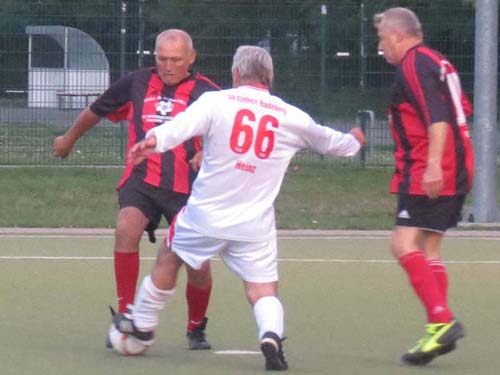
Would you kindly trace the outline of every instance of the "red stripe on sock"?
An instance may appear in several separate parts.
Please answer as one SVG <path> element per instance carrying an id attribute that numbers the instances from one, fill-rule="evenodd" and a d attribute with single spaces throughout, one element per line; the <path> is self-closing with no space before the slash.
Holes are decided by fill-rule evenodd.
<path id="1" fill-rule="evenodd" d="M 446 302 L 440 290 L 439 286 L 428 262 L 424 255 L 421 251 L 414 251 L 399 258 L 399 262 L 406 272 L 410 282 L 415 292 L 426 309 L 428 321 L 434 323 L 450 322 L 452 319 L 452 314 L 448 307 Z"/>
<path id="2" fill-rule="evenodd" d="M 429 265 L 431 269 L 438 284 L 440 290 L 446 302 L 447 301 L 448 295 L 448 279 L 446 267 L 440 259 L 429 259 Z"/>
<path id="3" fill-rule="evenodd" d="M 139 271 L 139 252 L 126 253 L 115 250 L 114 255 L 114 265 L 116 286 L 116 290 L 118 301 L 118 305 L 119 312 L 123 313 L 126 312 L 128 304 L 133 304 L 134 300 Z"/>

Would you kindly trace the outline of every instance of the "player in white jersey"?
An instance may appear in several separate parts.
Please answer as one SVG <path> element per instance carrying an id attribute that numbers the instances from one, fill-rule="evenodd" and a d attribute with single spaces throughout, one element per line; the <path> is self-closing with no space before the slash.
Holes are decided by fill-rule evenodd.
<path id="1" fill-rule="evenodd" d="M 157 260 L 151 275 L 145 277 L 133 307 L 133 330 L 139 338 L 148 332 L 153 332 L 158 323 L 158 312 L 174 292 L 179 267 L 183 264 L 195 270 L 199 269 L 204 261 L 218 253 L 229 268 L 240 276 L 244 282 L 248 300 L 252 306 L 259 330 L 259 336 L 267 370 L 286 370 L 288 366 L 283 354 L 284 310 L 278 298 L 277 248 L 274 209 L 273 205 L 291 158 L 300 149 L 309 148 L 323 154 L 347 157 L 355 155 L 364 141 L 364 134 L 356 127 L 346 134 L 316 124 L 308 114 L 268 93 L 274 76 L 271 55 L 264 49 L 252 46 L 240 46 L 234 56 L 232 69 L 234 89 L 204 94 L 184 112 L 179 114 L 171 121 L 149 131 L 145 140 L 135 145 L 129 153 L 130 160 L 137 164 L 153 152 L 163 152 L 196 135 L 203 136 L 204 158 L 187 205 L 181 210 L 166 242 L 160 246 Z"/>

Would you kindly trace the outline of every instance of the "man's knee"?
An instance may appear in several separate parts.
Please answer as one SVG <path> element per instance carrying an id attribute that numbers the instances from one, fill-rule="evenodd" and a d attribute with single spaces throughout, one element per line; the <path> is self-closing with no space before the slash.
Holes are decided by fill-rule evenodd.
<path id="1" fill-rule="evenodd" d="M 414 251 L 421 250 L 418 239 L 419 235 L 419 231 L 417 228 L 405 227 L 399 227 L 394 230 L 392 234 L 391 249 L 392 254 L 397 258 L 399 258 L 405 255 Z"/>
<path id="2" fill-rule="evenodd" d="M 175 273 L 181 267 L 184 262 L 175 252 L 171 250 L 170 246 L 167 243 L 166 239 L 161 242 L 158 250 L 156 263 L 155 268 L 159 268 L 167 272 L 171 272 L 175 270 Z"/>
<path id="3" fill-rule="evenodd" d="M 245 283 L 246 289 L 247 298 L 249 302 L 252 306 L 260 299 L 264 297 L 273 296 L 277 296 L 278 290 L 278 285 L 277 280 L 276 282 L 260 283 L 253 283 L 247 282 Z"/>
<path id="4" fill-rule="evenodd" d="M 151 274 L 152 280 L 157 287 L 161 289 L 169 290 L 175 287 L 178 271 L 183 262 L 166 244 L 164 240 L 159 248 L 155 265 Z"/>
<path id="5" fill-rule="evenodd" d="M 118 213 L 117 222 L 115 232 L 115 246 L 118 251 L 125 252 L 133 252 L 138 251 L 140 242 L 145 228 L 148 225 L 149 221 L 139 209 L 135 207 L 127 207 L 122 209 Z"/>
<path id="6" fill-rule="evenodd" d="M 210 268 L 210 262 L 206 261 L 199 270 L 194 269 L 186 264 L 186 269 L 187 273 L 188 281 L 193 287 L 201 289 L 205 289 L 209 287 L 212 283 Z"/>

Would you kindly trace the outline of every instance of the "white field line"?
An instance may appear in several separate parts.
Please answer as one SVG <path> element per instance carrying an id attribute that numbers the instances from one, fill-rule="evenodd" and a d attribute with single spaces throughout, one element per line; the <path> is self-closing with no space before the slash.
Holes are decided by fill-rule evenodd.
<path id="1" fill-rule="evenodd" d="M 366 259 L 339 259 L 317 258 L 278 258 L 278 262 L 303 263 L 349 263 L 360 264 L 364 263 L 377 264 L 385 264 L 396 263 L 396 260 Z M 47 260 L 52 261 L 65 260 L 88 261 L 110 261 L 114 259 L 113 257 L 81 256 L 7 256 L 0 256 L 0 260 Z M 446 260 L 444 264 L 500 264 L 500 260 L 475 260 L 471 261 L 465 260 Z M 141 257 L 141 260 L 155 260 L 155 257 Z M 220 258 L 212 258 L 216 261 L 220 261 Z"/>
<path id="2" fill-rule="evenodd" d="M 289 236 L 289 231 L 278 231 L 278 239 L 283 240 L 339 240 L 364 239 L 375 240 L 379 239 L 386 240 L 390 237 L 390 232 L 386 231 L 349 231 L 346 236 L 341 231 L 332 235 L 327 235 L 333 232 L 324 231 L 315 236 L 308 232 L 306 236 L 294 235 Z M 70 238 L 79 239 L 113 239 L 114 235 L 106 234 L 93 230 L 73 233 L 69 229 L 67 234 L 58 233 L 57 230 L 38 233 L 27 233 L 21 228 L 14 230 L 14 233 L 9 230 L 2 231 L 0 227 L 0 238 Z M 297 259 L 291 258 L 279 258 L 279 262 L 328 263 L 378 263 L 382 264 L 395 263 L 395 260 L 366 259 L 344 259 L 310 258 Z M 112 260 L 114 257 L 82 256 L 14 256 L 5 255 L 0 257 L 0 260 L 102 260 Z M 452 233 L 447 239 L 499 241 L 498 232 L 461 232 L 457 231 Z M 500 261 L 492 260 L 477 260 L 469 261 L 449 260 L 445 263 L 452 264 L 500 264 Z M 155 260 L 155 257 L 140 257 L 144 260 Z M 61 232 L 67 232 L 63 228 Z M 371 237 L 368 233 L 374 234 Z M 466 234 L 471 234 L 470 238 Z M 106 232 L 110 233 L 110 229 Z"/>
<path id="3" fill-rule="evenodd" d="M 240 350 L 223 350 L 219 351 L 214 351 L 213 353 L 217 355 L 260 355 L 261 353 L 260 351 Z"/>

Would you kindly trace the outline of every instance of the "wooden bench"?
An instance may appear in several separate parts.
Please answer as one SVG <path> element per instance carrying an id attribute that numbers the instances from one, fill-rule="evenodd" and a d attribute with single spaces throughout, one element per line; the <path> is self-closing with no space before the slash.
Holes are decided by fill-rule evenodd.
<path id="1" fill-rule="evenodd" d="M 101 94 L 96 92 L 58 92 L 56 93 L 58 100 L 58 107 L 61 109 L 74 109 L 85 108 L 97 98 Z M 85 104 L 82 107 L 81 103 Z"/>

